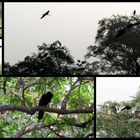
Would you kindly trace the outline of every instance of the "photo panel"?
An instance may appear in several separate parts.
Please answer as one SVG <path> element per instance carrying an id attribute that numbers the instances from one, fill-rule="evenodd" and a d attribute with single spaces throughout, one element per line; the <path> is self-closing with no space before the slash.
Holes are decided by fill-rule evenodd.
<path id="1" fill-rule="evenodd" d="M 140 87 L 140 77 L 97 77 L 96 80 L 97 85 L 96 86 L 96 137 L 99 138 L 140 138 Z"/>
<path id="2" fill-rule="evenodd" d="M 2 75 L 2 2 L 0 2 L 0 75 Z"/>
<path id="3" fill-rule="evenodd" d="M 2 39 L 0 39 L 0 75 L 2 75 Z"/>
<path id="4" fill-rule="evenodd" d="M 140 30 L 140 10 L 139 12 L 140 3 L 130 2 L 70 2 L 20 2 L 4 2 L 4 12 L 5 38 L 4 42 L 6 47 L 4 53 L 5 58 L 4 75 L 31 75 L 35 76 L 40 75 L 47 75 L 51 76 L 58 75 L 140 75 L 140 56 L 139 58 L 140 50 L 139 46 Z"/>
<path id="5" fill-rule="evenodd" d="M 23 77 L 0 77 L 0 85 L 3 85 L 3 88 L 0 88 L 0 114 L 1 112 L 0 119 L 0 138 L 94 138 L 95 131 L 94 130 L 94 118 L 95 120 L 94 111 L 94 99 L 95 95 L 94 90 L 94 77 Z"/>

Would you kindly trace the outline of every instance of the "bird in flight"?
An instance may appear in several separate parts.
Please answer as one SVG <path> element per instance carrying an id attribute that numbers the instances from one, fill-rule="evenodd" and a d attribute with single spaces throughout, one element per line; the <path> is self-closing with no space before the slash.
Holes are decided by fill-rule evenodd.
<path id="1" fill-rule="evenodd" d="M 44 13 L 40 19 L 44 18 L 47 14 L 48 16 L 50 11 L 49 9 L 48 11 Z"/>

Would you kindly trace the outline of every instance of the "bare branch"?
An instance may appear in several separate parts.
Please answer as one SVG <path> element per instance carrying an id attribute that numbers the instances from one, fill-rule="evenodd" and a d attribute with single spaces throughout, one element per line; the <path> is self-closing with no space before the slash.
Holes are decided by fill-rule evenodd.
<path id="1" fill-rule="evenodd" d="M 33 124 L 29 126 L 28 126 L 25 128 L 19 131 L 14 133 L 12 137 L 13 138 L 18 138 L 29 132 L 42 129 L 43 128 L 55 125 L 56 124 L 51 124 L 47 126 L 43 124 Z"/>
<path id="2" fill-rule="evenodd" d="M 55 130 L 51 129 L 51 127 L 56 125 L 56 123 L 52 123 L 46 126 L 45 124 L 33 124 L 29 126 L 28 126 L 25 128 L 19 131 L 14 133 L 12 137 L 13 138 L 18 138 L 29 132 L 42 129 L 42 128 L 45 129 L 43 128 L 48 128 L 52 131 L 55 132 Z M 80 127 L 81 128 L 85 128 L 88 124 L 89 126 L 89 122 L 90 124 L 93 120 L 93 118 L 91 118 L 91 119 L 80 124 L 68 124 L 71 126 Z M 61 135 L 57 133 L 58 134 L 54 133 L 57 135 L 59 135 L 59 137 L 65 137 Z M 58 125 L 63 125 L 66 123 L 61 123 Z"/>
<path id="3" fill-rule="evenodd" d="M 54 133 L 61 138 L 66 138 L 66 137 L 60 134 L 55 130 L 50 127 L 47 128 L 52 131 Z"/>
<path id="4" fill-rule="evenodd" d="M 66 110 L 66 106 L 70 96 L 71 96 L 73 88 L 74 88 L 76 84 L 79 80 L 77 77 L 77 80 L 72 84 L 70 89 L 68 93 L 65 97 L 63 101 L 62 102 L 61 109 Z"/>

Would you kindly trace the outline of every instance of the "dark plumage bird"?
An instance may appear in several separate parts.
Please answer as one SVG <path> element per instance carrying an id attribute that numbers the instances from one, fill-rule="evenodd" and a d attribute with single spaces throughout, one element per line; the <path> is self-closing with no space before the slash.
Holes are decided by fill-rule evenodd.
<path id="1" fill-rule="evenodd" d="M 129 110 L 133 108 L 130 106 L 123 106 L 121 107 L 117 106 L 113 106 L 109 108 L 113 109 L 115 112 L 115 113 L 119 113 L 123 111 L 124 110 Z"/>
<path id="2" fill-rule="evenodd" d="M 47 106 L 49 103 L 49 101 L 50 103 L 53 96 L 54 95 L 50 92 L 45 93 L 47 94 L 43 94 L 39 102 L 39 106 Z M 42 119 L 44 114 L 44 111 L 39 111 L 38 118 L 38 120 Z"/>
<path id="3" fill-rule="evenodd" d="M 133 107 L 129 106 L 123 106 L 121 109 L 121 111 L 126 110 L 124 109 L 129 110 Z"/>
<path id="4" fill-rule="evenodd" d="M 134 10 L 133 14 L 135 17 L 136 11 L 136 10 Z"/>
<path id="5" fill-rule="evenodd" d="M 50 11 L 49 9 L 46 13 L 44 13 L 40 19 L 44 18 L 47 14 L 48 16 Z"/>

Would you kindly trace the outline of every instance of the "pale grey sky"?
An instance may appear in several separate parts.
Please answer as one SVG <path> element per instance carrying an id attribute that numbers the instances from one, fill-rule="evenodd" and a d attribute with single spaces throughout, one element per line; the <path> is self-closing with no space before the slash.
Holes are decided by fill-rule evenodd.
<path id="1" fill-rule="evenodd" d="M 5 3 L 5 17 L 4 21 L 5 25 L 5 35 L 4 33 L 5 41 L 5 62 L 10 62 L 10 64 L 16 63 L 20 60 L 23 60 L 24 57 L 34 52 L 37 52 L 37 45 L 42 45 L 42 43 L 51 43 L 58 40 L 69 49 L 71 54 L 75 60 L 82 59 L 87 52 L 86 48 L 90 45 L 94 43 L 94 39 L 97 31 L 98 25 L 99 20 L 105 17 L 111 17 L 114 13 L 114 15 L 118 14 L 123 15 L 132 15 L 133 10 L 136 9 L 138 14 L 140 13 L 139 9 L 140 3 L 106 3 L 99 3 L 95 2 L 89 3 L 78 3 L 74 2 L 68 3 L 69 2 L 60 3 L 50 2 L 42 3 L 36 2 L 38 3 L 17 3 L 11 2 L 13 3 L 7 2 L 9 3 Z M 45 11 L 50 10 L 51 17 L 50 15 L 41 20 L 39 19 Z"/>
<path id="2" fill-rule="evenodd" d="M 101 105 L 105 103 L 103 102 L 110 101 L 116 101 L 120 102 L 123 101 L 132 100 L 132 97 L 130 96 L 135 96 L 136 94 L 140 89 L 140 77 L 97 77 L 96 93 L 97 105 Z"/>

